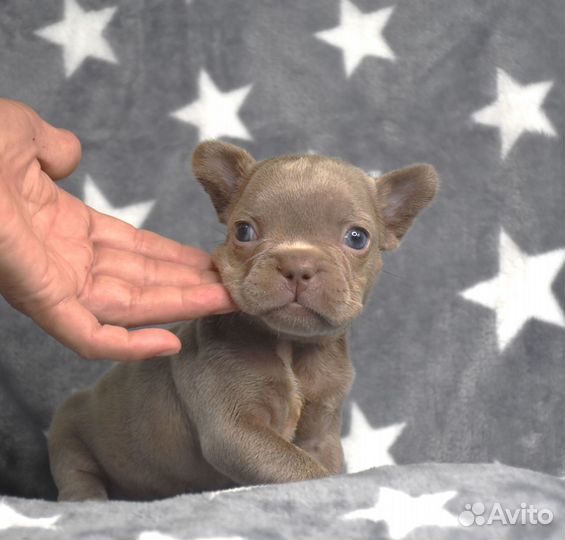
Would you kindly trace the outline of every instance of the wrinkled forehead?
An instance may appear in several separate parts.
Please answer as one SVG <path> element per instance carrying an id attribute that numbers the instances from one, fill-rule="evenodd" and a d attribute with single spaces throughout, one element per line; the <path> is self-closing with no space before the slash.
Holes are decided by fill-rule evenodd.
<path id="1" fill-rule="evenodd" d="M 235 210 L 243 210 L 254 213 L 254 218 L 271 223 L 283 220 L 286 227 L 293 225 L 297 228 L 314 227 L 319 223 L 338 222 L 363 222 L 369 225 L 376 221 L 376 191 L 373 180 L 366 176 L 361 170 L 340 161 L 319 156 L 292 156 L 260 162 L 254 169 Z"/>

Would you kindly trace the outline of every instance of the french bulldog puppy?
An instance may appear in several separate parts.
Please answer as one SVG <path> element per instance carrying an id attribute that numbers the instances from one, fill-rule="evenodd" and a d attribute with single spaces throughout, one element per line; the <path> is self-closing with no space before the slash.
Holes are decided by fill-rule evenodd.
<path id="1" fill-rule="evenodd" d="M 180 354 L 136 364 L 116 364 L 92 389 L 72 395 L 56 413 L 49 434 L 50 464 L 61 500 L 121 498 L 147 500 L 193 491 L 226 488 L 231 486 L 308 480 L 342 472 L 343 456 L 340 440 L 343 403 L 353 380 L 353 368 L 347 353 L 346 330 L 361 311 L 382 266 L 381 251 L 395 249 L 419 212 L 435 197 L 439 181 L 433 166 L 420 164 L 397 170 L 376 179 L 337 159 L 313 155 L 279 157 L 257 162 L 244 149 L 222 142 L 210 141 L 199 144 L 193 156 L 193 172 L 210 196 L 221 222 L 227 225 L 227 239 L 215 251 L 213 259 L 240 312 L 204 318 L 180 325 L 175 330 L 183 345 Z"/>

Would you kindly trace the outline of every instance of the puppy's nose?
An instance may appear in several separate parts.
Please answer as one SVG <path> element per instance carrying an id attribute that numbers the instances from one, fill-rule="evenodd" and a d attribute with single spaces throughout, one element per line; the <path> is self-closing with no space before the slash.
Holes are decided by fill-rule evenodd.
<path id="1" fill-rule="evenodd" d="M 299 293 L 306 289 L 314 279 L 319 270 L 318 261 L 314 258 L 305 253 L 291 253 L 277 255 L 277 269 L 286 280 L 288 285 Z"/>

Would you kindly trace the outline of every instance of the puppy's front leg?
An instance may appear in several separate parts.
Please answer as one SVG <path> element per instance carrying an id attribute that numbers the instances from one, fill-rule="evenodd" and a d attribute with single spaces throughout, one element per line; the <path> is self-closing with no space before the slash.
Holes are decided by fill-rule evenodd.
<path id="1" fill-rule="evenodd" d="M 298 481 L 329 476 L 329 472 L 306 452 L 281 437 L 269 427 L 251 422 L 240 422 L 218 425 L 201 433 L 201 446 L 205 459 L 218 470 L 239 484 L 244 485 Z"/>
<path id="2" fill-rule="evenodd" d="M 308 403 L 304 408 L 298 425 L 294 440 L 296 444 L 324 466 L 332 474 L 338 474 L 344 471 L 344 459 L 341 441 L 341 430 L 342 420 L 341 401 L 338 405 L 319 402 Z"/>

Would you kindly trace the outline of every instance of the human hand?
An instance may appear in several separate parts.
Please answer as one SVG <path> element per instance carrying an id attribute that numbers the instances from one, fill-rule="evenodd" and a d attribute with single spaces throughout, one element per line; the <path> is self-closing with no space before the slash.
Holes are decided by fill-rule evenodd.
<path id="1" fill-rule="evenodd" d="M 54 181 L 69 175 L 79 163 L 81 155 L 80 142 L 71 132 L 57 129 L 43 121 L 32 109 L 18 102 L 0 99 L 0 292 L 12 306 L 30 317 L 43 329 L 69 348 L 88 359 L 139 360 L 149 357 L 176 353 L 180 348 L 180 340 L 170 331 L 155 328 L 127 331 L 128 327 L 165 323 L 232 311 L 235 307 L 213 268 L 210 256 L 200 250 L 186 246 L 147 231 L 140 230 L 118 219 L 99 213 L 57 186 Z"/>

